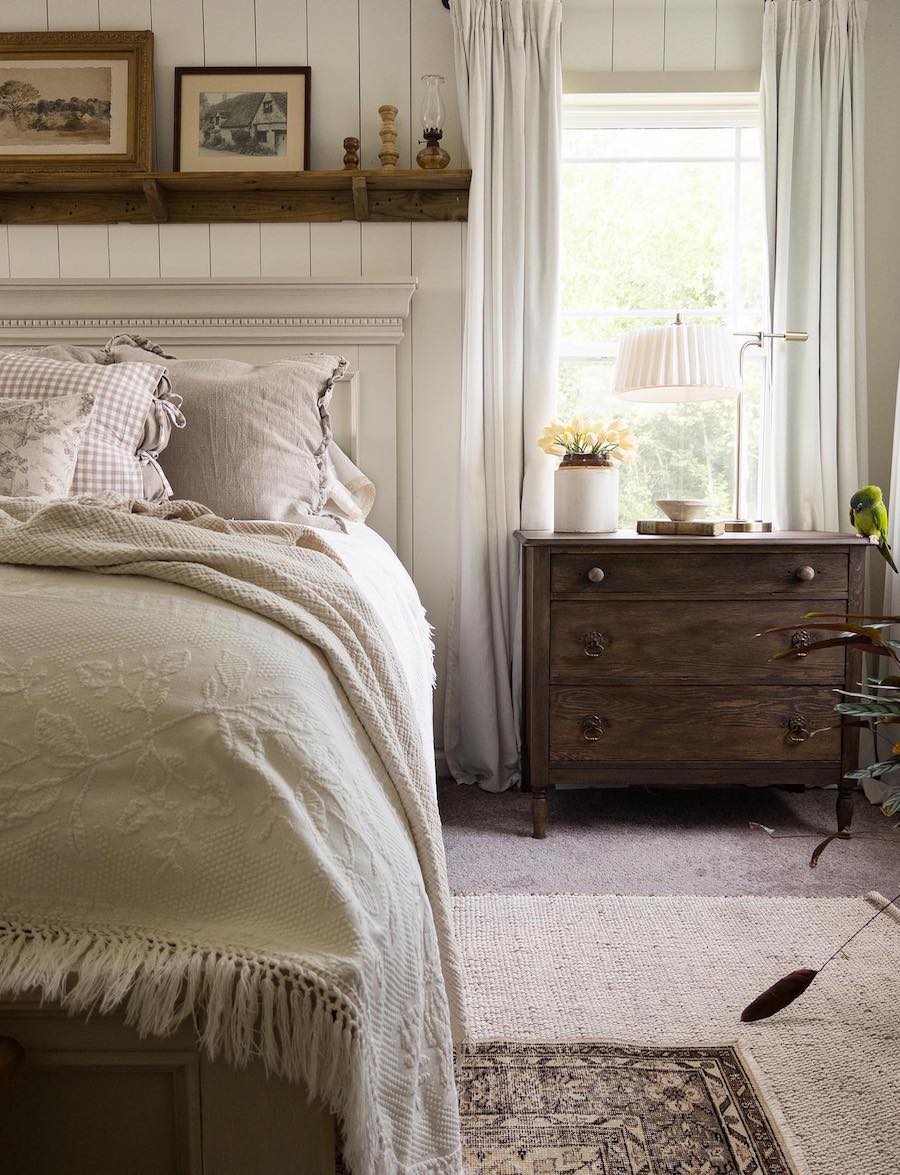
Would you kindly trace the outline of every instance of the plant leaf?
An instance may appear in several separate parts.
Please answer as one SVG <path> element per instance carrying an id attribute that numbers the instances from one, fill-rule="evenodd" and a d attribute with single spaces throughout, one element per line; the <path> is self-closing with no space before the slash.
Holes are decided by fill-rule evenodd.
<path id="1" fill-rule="evenodd" d="M 816 970 L 805 968 L 796 970 L 783 977 L 753 1000 L 742 1012 L 741 1021 L 746 1023 L 768 1018 L 785 1008 L 805 992 L 818 974 Z"/>

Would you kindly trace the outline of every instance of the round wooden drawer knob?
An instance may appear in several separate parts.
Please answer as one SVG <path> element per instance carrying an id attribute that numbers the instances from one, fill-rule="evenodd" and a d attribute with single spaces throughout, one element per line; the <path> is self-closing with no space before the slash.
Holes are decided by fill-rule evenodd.
<path id="1" fill-rule="evenodd" d="M 814 568 L 808 565 L 806 566 L 802 566 L 796 570 L 795 577 L 798 581 L 809 582 L 815 578 L 816 572 Z"/>
<path id="2" fill-rule="evenodd" d="M 605 577 L 604 571 L 598 567 L 593 567 L 588 571 L 587 576 L 588 581 L 595 584 L 601 583 Z"/>

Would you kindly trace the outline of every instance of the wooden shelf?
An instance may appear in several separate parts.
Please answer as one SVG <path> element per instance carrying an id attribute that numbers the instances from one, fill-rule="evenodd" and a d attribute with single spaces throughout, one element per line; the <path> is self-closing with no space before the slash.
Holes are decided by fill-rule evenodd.
<path id="1" fill-rule="evenodd" d="M 465 170 L 426 171 L 417 169 L 385 171 L 165 173 L 83 173 L 21 172 L 0 175 L 0 224 L 68 224 L 253 222 L 332 222 L 345 220 L 398 221 L 459 221 L 467 219 L 470 172 Z"/>

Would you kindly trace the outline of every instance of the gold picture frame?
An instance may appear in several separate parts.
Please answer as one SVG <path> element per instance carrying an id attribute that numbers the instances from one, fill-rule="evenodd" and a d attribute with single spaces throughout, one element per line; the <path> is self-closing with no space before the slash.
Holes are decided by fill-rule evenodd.
<path id="1" fill-rule="evenodd" d="M 87 32 L 32 32 L 0 33 L 0 172 L 149 172 L 152 168 L 153 126 L 153 34 L 149 31 L 91 31 Z"/>

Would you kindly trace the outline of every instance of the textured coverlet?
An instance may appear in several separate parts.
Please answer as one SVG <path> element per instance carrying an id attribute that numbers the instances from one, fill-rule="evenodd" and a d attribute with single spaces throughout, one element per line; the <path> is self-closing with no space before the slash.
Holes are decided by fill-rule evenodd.
<path id="1" fill-rule="evenodd" d="M 300 525 L 229 524 L 188 503 L 149 506 L 113 500 L 52 503 L 0 498 L 0 565 L 0 606 L 0 993 L 36 987 L 73 1009 L 122 1007 L 141 1033 L 163 1033 L 194 1014 L 205 1048 L 238 1064 L 259 1053 L 273 1071 L 304 1083 L 343 1119 L 346 1157 L 355 1175 L 441 1174 L 459 1171 L 459 1138 L 451 1037 L 463 1038 L 463 1008 L 432 778 L 410 694 L 389 640 L 324 534 Z"/>

